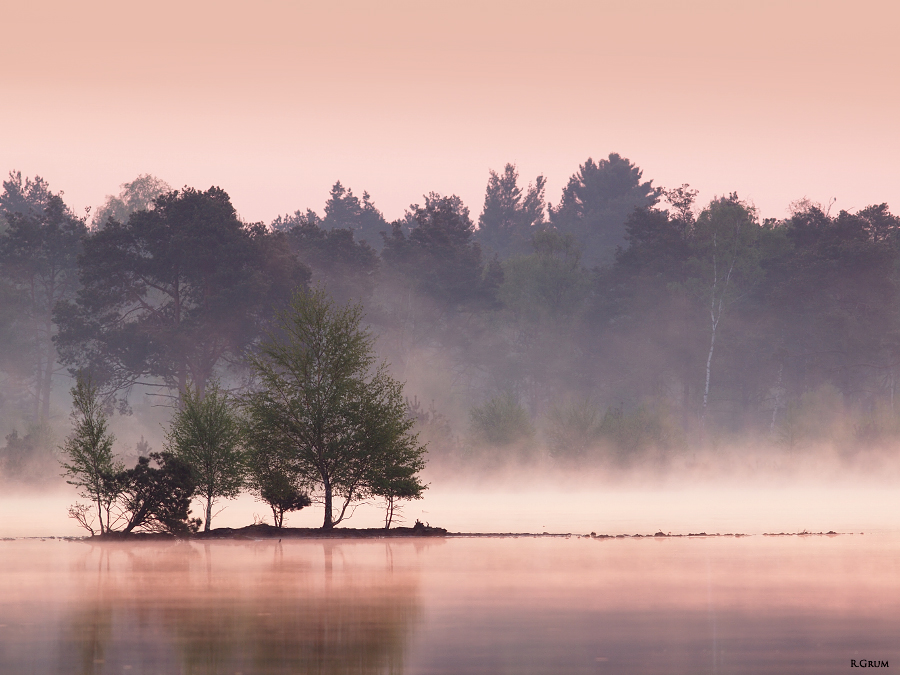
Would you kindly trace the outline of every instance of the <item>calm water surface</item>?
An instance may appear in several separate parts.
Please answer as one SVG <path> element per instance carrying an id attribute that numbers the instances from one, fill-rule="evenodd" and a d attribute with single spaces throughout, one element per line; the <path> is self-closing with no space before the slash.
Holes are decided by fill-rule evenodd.
<path id="1" fill-rule="evenodd" d="M 194 674 L 387 673 L 851 673 L 850 659 L 883 660 L 900 669 L 900 536 L 860 534 L 834 537 L 663 539 L 488 539 L 95 544 L 56 540 L 0 541 L 0 673 L 189 673 Z"/>

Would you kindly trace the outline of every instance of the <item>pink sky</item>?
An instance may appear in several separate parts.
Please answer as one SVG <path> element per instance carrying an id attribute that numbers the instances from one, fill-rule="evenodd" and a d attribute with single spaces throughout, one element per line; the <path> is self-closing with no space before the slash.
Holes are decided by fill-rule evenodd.
<path id="1" fill-rule="evenodd" d="M 276 214 L 308 207 L 321 211 L 330 187 L 337 178 L 360 194 L 366 189 L 390 220 L 428 191 L 459 194 L 478 216 L 489 170 L 514 161 L 526 181 L 541 173 L 549 178 L 548 198 L 555 203 L 566 180 L 586 158 L 618 152 L 638 164 L 655 185 L 693 184 L 703 200 L 732 190 L 753 201 L 765 216 L 783 217 L 790 202 L 803 196 L 850 210 L 886 201 L 900 213 L 900 39 L 900 3 L 811 1 L 479 2 L 333 2 L 190 0 L 6 2 L 3 11 L 0 129 L 0 170 L 43 175 L 77 209 L 98 204 L 122 183 L 148 171 L 175 186 L 224 187 L 245 219 L 270 221 Z"/>

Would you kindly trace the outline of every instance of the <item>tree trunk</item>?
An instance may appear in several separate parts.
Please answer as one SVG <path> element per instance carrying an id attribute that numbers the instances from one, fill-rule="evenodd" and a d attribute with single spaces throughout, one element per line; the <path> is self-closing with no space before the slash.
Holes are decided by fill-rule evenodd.
<path id="1" fill-rule="evenodd" d="M 50 408 L 50 399 L 53 371 L 56 358 L 56 354 L 52 340 L 52 314 L 48 313 L 47 321 L 46 348 L 43 378 L 42 393 L 42 398 L 41 423 L 45 423 L 49 420 Z"/>
<path id="2" fill-rule="evenodd" d="M 387 500 L 386 516 L 385 527 L 386 530 L 390 529 L 391 524 L 394 510 L 394 497 L 388 497 Z"/>
<path id="3" fill-rule="evenodd" d="M 206 514 L 206 519 L 204 529 L 205 532 L 209 532 L 211 528 L 211 519 L 212 515 L 211 512 L 213 500 L 212 497 L 207 497 Z"/>
<path id="4" fill-rule="evenodd" d="M 324 508 L 325 512 L 322 530 L 329 530 L 333 529 L 332 498 L 333 500 L 332 487 L 329 480 L 325 479 L 324 484 Z"/>
<path id="5" fill-rule="evenodd" d="M 103 517 L 103 513 L 102 504 L 100 498 L 96 500 L 98 511 L 98 518 L 100 526 L 100 531 L 101 535 L 105 533 L 108 528 L 104 528 Z"/>
<path id="6" fill-rule="evenodd" d="M 712 326 L 710 347 L 706 364 L 705 384 L 701 415 L 701 426 L 705 426 L 705 419 L 707 410 L 711 376 L 711 362 L 713 357 L 716 337 L 717 321 L 713 321 Z"/>

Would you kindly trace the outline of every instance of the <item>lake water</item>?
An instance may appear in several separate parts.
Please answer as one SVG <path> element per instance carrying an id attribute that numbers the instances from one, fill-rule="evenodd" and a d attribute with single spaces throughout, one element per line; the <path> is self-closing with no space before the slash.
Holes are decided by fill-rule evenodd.
<path id="1" fill-rule="evenodd" d="M 900 669 L 900 537 L 891 533 L 837 536 L 610 539 L 560 538 L 239 541 L 106 544 L 54 539 L 0 541 L 0 673 L 230 674 L 337 673 L 851 673 L 851 660 L 884 661 Z"/>

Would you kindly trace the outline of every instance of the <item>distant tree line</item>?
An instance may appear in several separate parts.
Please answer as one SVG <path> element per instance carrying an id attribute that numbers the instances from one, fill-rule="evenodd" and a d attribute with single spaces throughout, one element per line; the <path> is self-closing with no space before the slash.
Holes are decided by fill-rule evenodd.
<path id="1" fill-rule="evenodd" d="M 107 202 L 93 220 L 72 213 L 44 181 L 11 174 L 0 196 L 0 361 L 3 413 L 8 425 L 29 423 L 7 438 L 6 463 L 39 440 L 51 413 L 52 385 L 64 371 L 89 373 L 103 400 L 127 414 L 135 391 L 151 391 L 183 401 L 190 388 L 202 400 L 213 381 L 248 394 L 259 385 L 263 336 L 298 288 L 321 287 L 339 307 L 358 302 L 375 340 L 371 346 L 400 381 L 416 382 L 415 394 L 433 402 L 428 411 L 409 403 L 407 413 L 438 455 L 487 460 L 547 453 L 558 461 L 589 461 L 601 450 L 623 461 L 647 448 L 676 449 L 690 443 L 750 434 L 790 448 L 825 434 L 823 420 L 843 419 L 843 440 L 870 442 L 900 433 L 895 394 L 900 351 L 900 306 L 896 298 L 900 257 L 899 221 L 884 203 L 849 212 L 800 200 L 785 219 L 760 219 L 753 205 L 730 193 L 699 204 L 691 187 L 656 188 L 631 161 L 615 154 L 599 161 L 589 159 L 572 175 L 555 204 L 548 203 L 543 175 L 524 186 L 514 165 L 489 174 L 483 207 L 477 223 L 459 197 L 428 193 L 399 219 L 388 223 L 370 198 L 335 183 L 322 216 L 308 209 L 285 215 L 267 225 L 242 223 L 223 189 L 173 191 L 153 177 L 140 177 Z"/>

